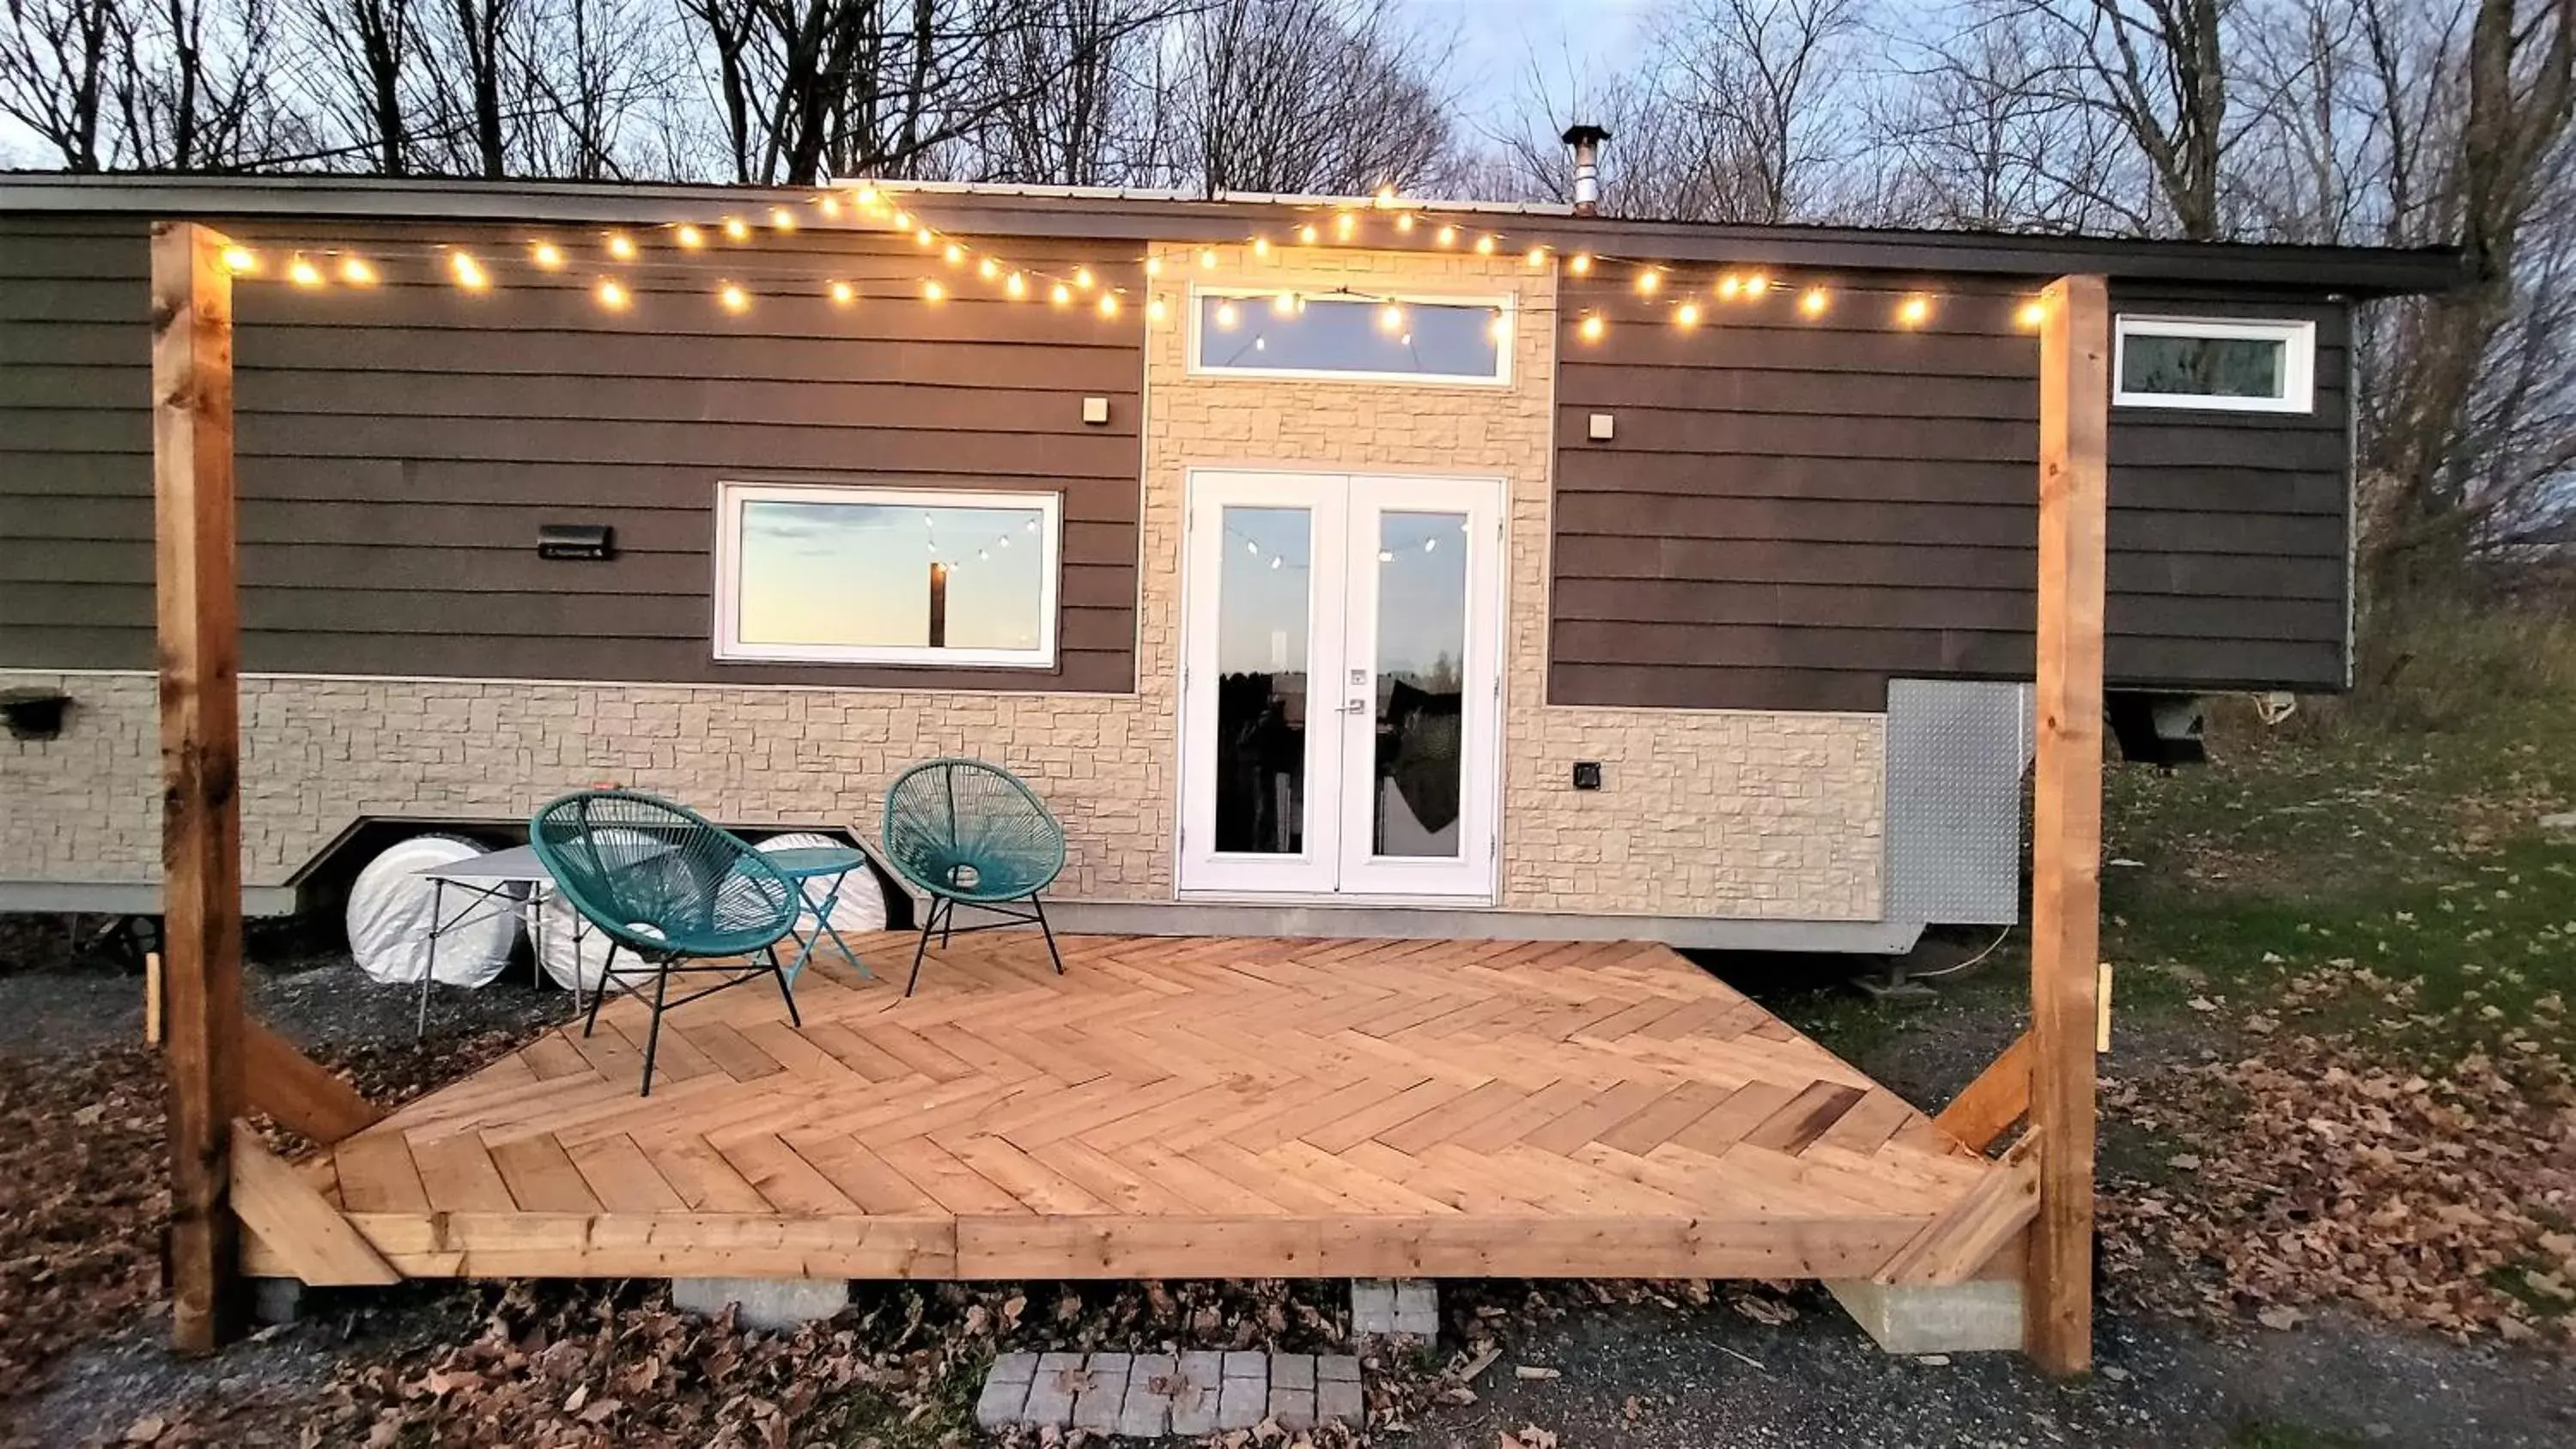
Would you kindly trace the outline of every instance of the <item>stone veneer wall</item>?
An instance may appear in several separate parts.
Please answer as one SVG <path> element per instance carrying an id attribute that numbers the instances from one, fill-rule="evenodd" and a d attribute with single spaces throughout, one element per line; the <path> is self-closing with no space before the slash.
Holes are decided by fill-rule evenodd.
<path id="1" fill-rule="evenodd" d="M 1683 712 L 1545 706 L 1554 281 L 1511 258 L 1300 249 L 1269 262 L 1223 247 L 1215 270 L 1175 264 L 1157 286 L 1170 315 L 1149 330 L 1138 694 L 1126 696 L 249 677 L 243 681 L 245 880 L 277 885 L 359 815 L 520 818 L 554 793 L 606 780 L 673 795 L 740 824 L 836 821 L 871 830 L 883 786 L 904 763 L 944 753 L 990 757 L 1032 778 L 1066 823 L 1071 848 L 1063 895 L 1098 902 L 1171 900 L 1184 473 L 1195 466 L 1499 475 L 1509 480 L 1510 542 L 1500 906 L 1515 910 L 1866 921 L 1879 917 L 1885 721 L 1878 715 Z M 1517 295 L 1513 383 L 1487 388 L 1188 375 L 1183 321 L 1189 278 L 1271 288 Z M 0 670 L 0 684 L 57 683 L 80 700 L 59 741 L 0 741 L 0 880 L 152 880 L 159 854 L 153 681 L 134 675 L 63 675 Z M 1572 791 L 1573 762 L 1603 761 L 1604 790 Z"/>

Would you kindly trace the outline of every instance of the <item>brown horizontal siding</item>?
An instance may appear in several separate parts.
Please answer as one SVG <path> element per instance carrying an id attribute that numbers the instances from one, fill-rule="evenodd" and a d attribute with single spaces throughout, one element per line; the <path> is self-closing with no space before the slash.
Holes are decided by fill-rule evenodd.
<path id="1" fill-rule="evenodd" d="M 1897 288 L 1840 291 L 1824 320 L 1798 322 L 1785 292 L 1757 304 L 1708 303 L 1702 327 L 1678 329 L 1620 279 L 1568 282 L 1562 306 L 1552 560 L 1550 698 L 1559 702 L 1674 707 L 1883 709 L 1890 677 L 2027 677 L 2032 669 L 2036 561 L 2037 343 L 2012 317 L 2027 295 L 1995 284 L 1922 283 L 1939 298 L 1931 324 L 1913 331 L 1890 325 Z M 2315 410 L 2305 415 L 2114 411 L 2112 426 L 2107 674 L 2115 687 L 2339 689 L 2344 679 L 2348 464 L 2347 317 L 2338 303 L 2123 288 L 2113 300 L 2118 310 L 2305 318 L 2318 322 Z M 1611 442 L 1588 440 L 1593 412 L 1615 416 Z M 1596 311 L 1610 327 L 1590 343 L 1574 329 Z"/>
<path id="2" fill-rule="evenodd" d="M 384 275 L 384 286 L 300 291 L 266 280 L 237 286 L 237 410 L 245 668 L 293 672 L 1115 691 L 1134 687 L 1143 319 L 1018 302 L 889 238 L 801 236 L 630 269 L 602 264 L 595 234 L 557 234 L 575 263 L 552 275 L 526 262 L 527 232 L 458 232 L 499 284 L 481 295 L 453 288 L 423 231 L 379 224 L 330 239 L 241 226 L 235 232 L 273 258 L 350 238 Z M 0 226 L 0 663 L 40 667 L 143 667 L 152 659 L 150 448 L 146 248 L 137 224 L 15 218 Z M 1065 517 L 1056 668 L 1004 670 L 714 663 L 711 647 L 715 487 L 723 479 L 1062 492 Z M 613 526 L 619 556 L 598 564 L 538 560 L 534 538 L 549 521 Z M 1142 278 L 1047 243 L 1014 244 L 1015 260 L 1064 273 L 1088 262 L 1106 285 L 1134 287 Z M 633 306 L 605 312 L 587 290 L 606 271 L 630 282 Z M 719 279 L 739 281 L 756 299 L 740 317 L 716 304 Z M 933 306 L 916 297 L 925 273 L 951 283 L 953 299 Z M 824 293 L 835 278 L 862 289 L 857 305 L 837 308 Z M 1085 396 L 1109 398 L 1109 424 L 1080 423 Z"/>

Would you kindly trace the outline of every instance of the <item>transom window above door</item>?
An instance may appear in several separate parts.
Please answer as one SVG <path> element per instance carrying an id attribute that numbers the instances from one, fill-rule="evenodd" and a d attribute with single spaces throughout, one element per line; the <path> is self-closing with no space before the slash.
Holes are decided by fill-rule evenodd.
<path id="1" fill-rule="evenodd" d="M 2122 314 L 2116 322 L 2114 403 L 2120 406 L 2305 413 L 2313 409 L 2315 326 L 2312 322 Z"/>
<path id="2" fill-rule="evenodd" d="M 1248 374 L 1496 385 L 1509 381 L 1512 311 L 1507 299 L 1411 298 L 1378 299 L 1338 293 L 1310 294 L 1292 289 L 1198 289 L 1193 295 L 1190 344 L 1191 371 L 1204 374 Z"/>
<path id="3" fill-rule="evenodd" d="M 728 482 L 719 487 L 715 653 L 718 659 L 1043 668 L 1055 663 L 1060 494 Z"/>

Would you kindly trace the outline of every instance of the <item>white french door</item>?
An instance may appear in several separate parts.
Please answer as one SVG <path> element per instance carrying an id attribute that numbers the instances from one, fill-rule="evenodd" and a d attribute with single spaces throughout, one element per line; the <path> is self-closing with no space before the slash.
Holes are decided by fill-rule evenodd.
<path id="1" fill-rule="evenodd" d="M 1189 476 L 1184 577 L 1180 887 L 1186 891 L 1242 895 L 1421 897 L 1490 901 L 1495 880 L 1502 574 L 1501 483 L 1491 479 L 1200 471 Z"/>

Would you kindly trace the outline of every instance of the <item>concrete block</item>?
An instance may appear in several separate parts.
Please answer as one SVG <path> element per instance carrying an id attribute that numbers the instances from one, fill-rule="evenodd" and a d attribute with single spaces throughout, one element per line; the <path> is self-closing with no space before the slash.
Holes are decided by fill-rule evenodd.
<path id="1" fill-rule="evenodd" d="M 1312 1390 L 1316 1379 L 1316 1363 L 1314 1355 L 1278 1353 L 1272 1355 L 1269 1374 L 1273 1389 Z"/>
<path id="2" fill-rule="evenodd" d="M 1361 1378 L 1360 1361 L 1356 1355 L 1320 1355 L 1316 1361 L 1316 1371 L 1318 1383 L 1337 1381 L 1359 1382 Z"/>
<path id="3" fill-rule="evenodd" d="M 1090 1357 L 1073 1405 L 1072 1426 L 1104 1434 L 1117 1433 L 1128 1385 L 1133 1356 L 1123 1353 L 1097 1353 Z"/>
<path id="4" fill-rule="evenodd" d="M 1293 1432 L 1311 1428 L 1315 1422 L 1316 1395 L 1311 1386 L 1301 1389 L 1284 1387 L 1274 1382 L 1270 1390 L 1267 1415 L 1283 1428 Z"/>
<path id="5" fill-rule="evenodd" d="M 1879 1348 L 1888 1353 L 1907 1355 L 1991 1351 L 2019 1351 L 2023 1346 L 2023 1298 L 2020 1282 L 2009 1279 L 1982 1279 L 1954 1285 L 1889 1285 L 1860 1280 L 1830 1282 L 1825 1286 Z"/>
<path id="6" fill-rule="evenodd" d="M 1036 1373 L 1037 1355 L 1025 1352 L 1000 1354 L 990 1371 L 974 1411 L 977 1424 L 988 1431 L 997 1430 L 1020 1422 Z"/>
<path id="7" fill-rule="evenodd" d="M 1355 1378 L 1345 1379 L 1328 1377 L 1319 1379 L 1316 1394 L 1316 1413 L 1319 1420 L 1338 1422 L 1354 1427 L 1364 1427 L 1366 1418 L 1365 1403 L 1361 1383 Z"/>
<path id="8" fill-rule="evenodd" d="M 1165 1354 L 1137 1355 L 1133 1360 L 1116 1432 L 1125 1438 L 1158 1438 L 1170 1431 L 1173 1389 L 1178 1375 L 1176 1356 Z"/>
<path id="9" fill-rule="evenodd" d="M 784 1329 L 830 1318 L 849 1306 L 849 1282 L 841 1279 L 676 1278 L 670 1280 L 674 1306 L 684 1311 L 707 1316 L 719 1315 L 728 1303 L 738 1306 L 737 1321 L 745 1326 L 762 1329 Z"/>
<path id="10" fill-rule="evenodd" d="M 1170 1399 L 1170 1426 L 1172 1434 L 1195 1438 L 1218 1432 L 1223 1355 L 1216 1352 L 1190 1352 L 1179 1356 L 1176 1376 L 1178 1380 Z"/>
<path id="11" fill-rule="evenodd" d="M 1391 1279 L 1354 1279 L 1351 1286 L 1351 1318 L 1353 1334 L 1358 1337 L 1380 1337 L 1394 1333 L 1396 1285 Z"/>
<path id="12" fill-rule="evenodd" d="M 1222 1377 L 1227 1379 L 1252 1378 L 1266 1381 L 1268 1373 L 1268 1356 L 1260 1351 L 1228 1351 L 1223 1354 Z"/>
<path id="13" fill-rule="evenodd" d="M 1218 1412 L 1218 1427 L 1222 1431 L 1252 1428 L 1260 1424 L 1268 1412 L 1268 1387 L 1266 1377 L 1243 1377 L 1227 1376 L 1222 1381 Z"/>
<path id="14" fill-rule="evenodd" d="M 306 1289 L 303 1282 L 294 1278 L 262 1277 L 252 1280 L 251 1312 L 255 1322 L 271 1326 L 291 1324 L 298 1321 Z"/>
<path id="15" fill-rule="evenodd" d="M 1070 1424 L 1077 1392 L 1084 1383 L 1082 1355 L 1073 1353 L 1048 1353 L 1040 1356 L 1023 1412 L 1026 1423 L 1041 1427 L 1064 1428 Z"/>
<path id="16" fill-rule="evenodd" d="M 1403 1280 L 1395 1284 L 1394 1333 L 1431 1339 L 1438 1337 L 1440 1324 L 1435 1285 L 1427 1280 Z"/>

